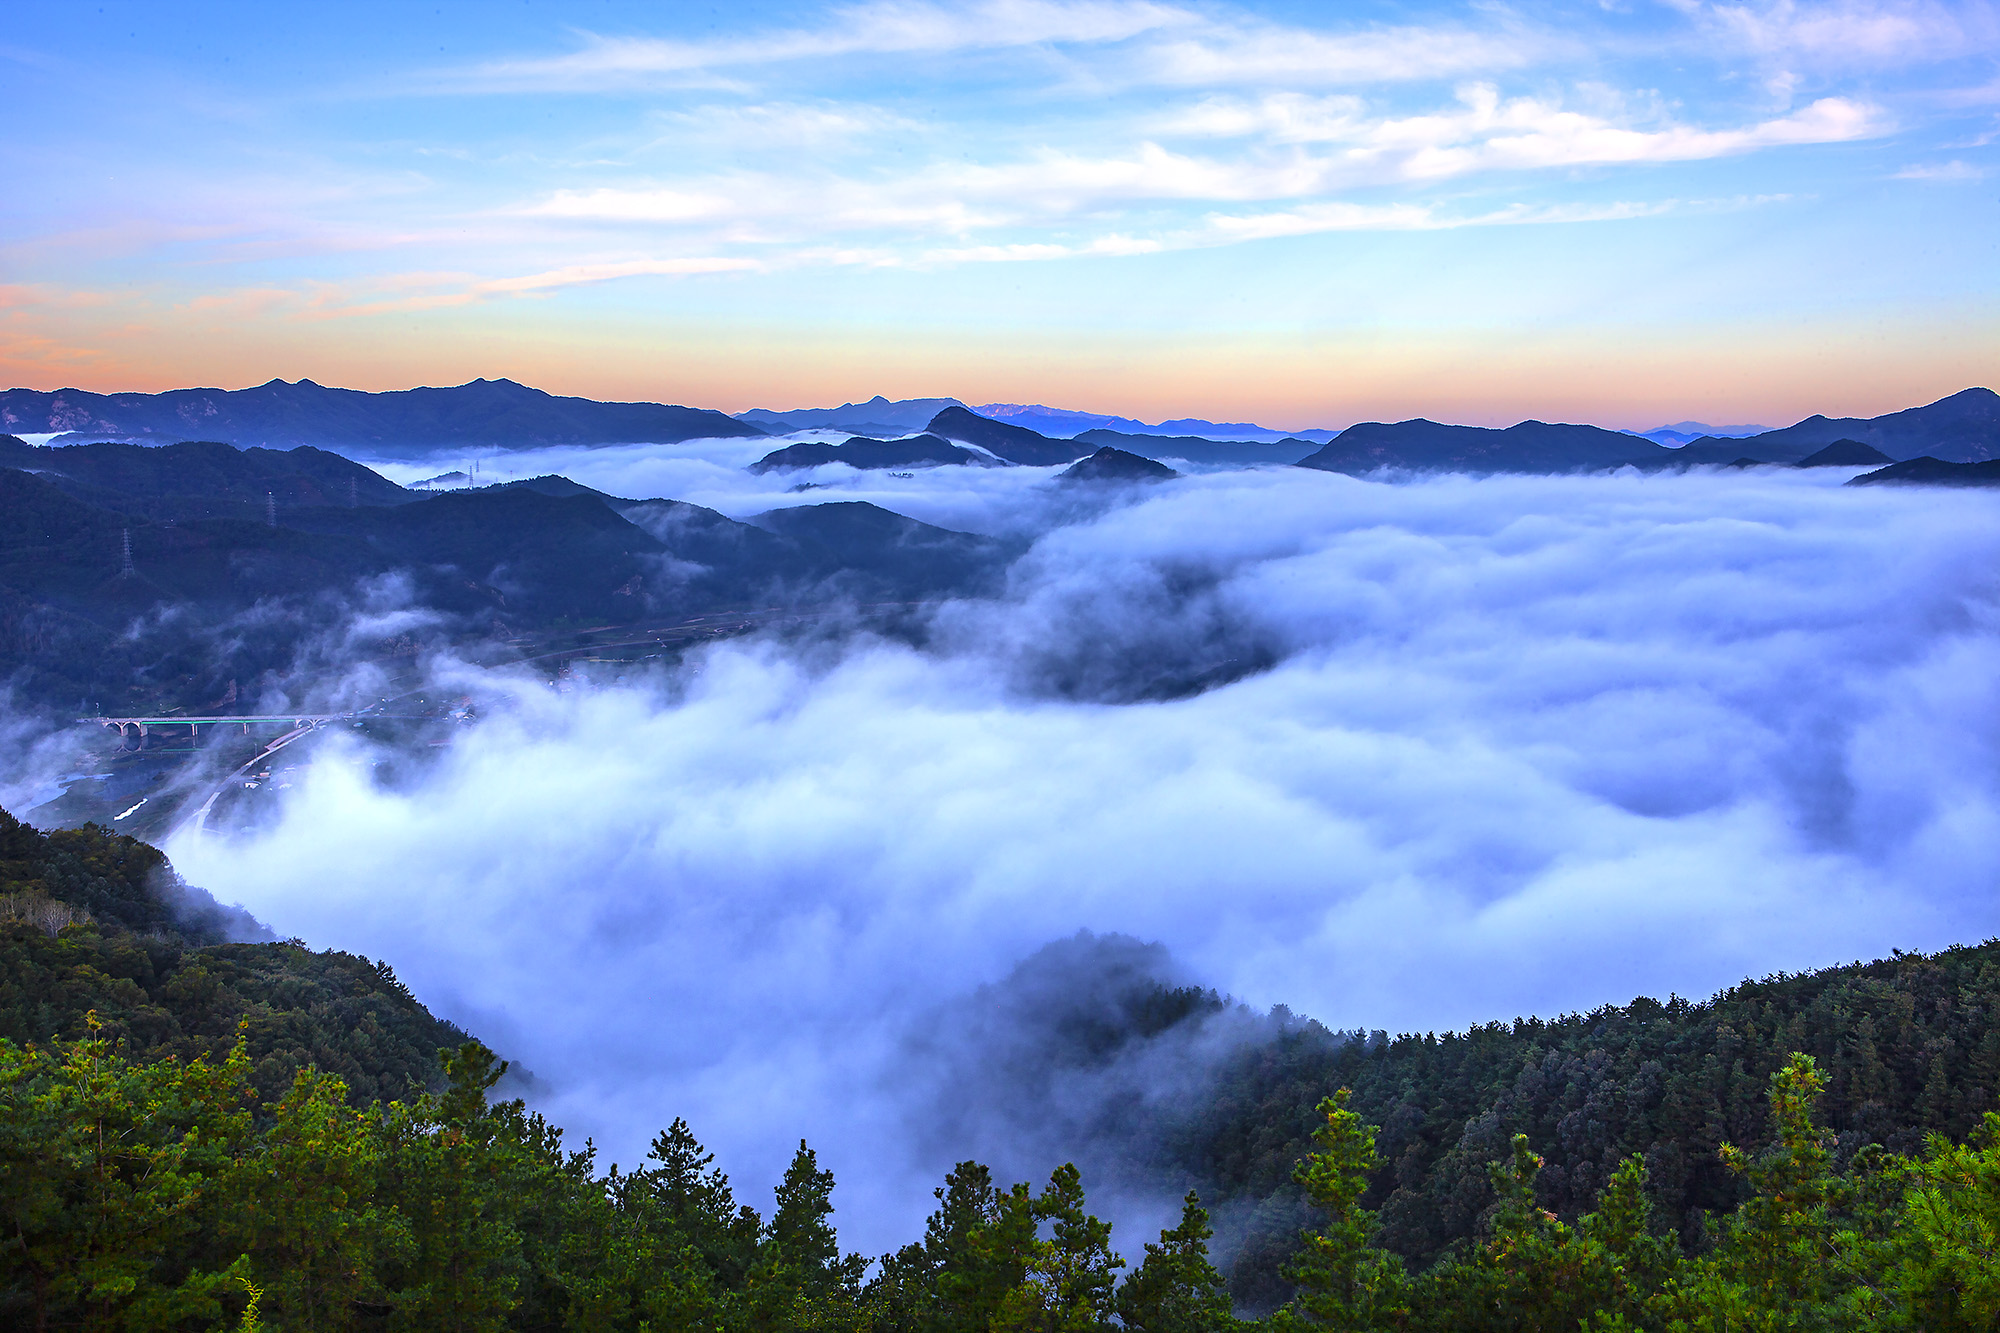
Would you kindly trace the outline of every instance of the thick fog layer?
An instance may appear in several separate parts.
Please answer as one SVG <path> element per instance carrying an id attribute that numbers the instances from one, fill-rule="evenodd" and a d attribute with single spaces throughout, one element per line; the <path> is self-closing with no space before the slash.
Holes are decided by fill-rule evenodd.
<path id="1" fill-rule="evenodd" d="M 546 1111 L 625 1163 L 678 1114 L 760 1195 L 803 1135 L 837 1171 L 844 1240 L 873 1250 L 914 1235 L 941 1170 L 970 1154 L 1046 1172 L 1051 1145 L 1005 1142 L 1004 1118 L 953 1107 L 924 1122 L 965 1126 L 967 1143 L 907 1128 L 953 1098 L 1002 1096 L 991 1079 L 938 1079 L 975 989 L 1080 928 L 1162 943 L 1185 979 L 1349 1027 L 1432 1030 L 1671 992 L 1698 995 L 1738 979 L 1993 935 L 2000 867 L 2000 513 L 1991 494 L 1841 487 L 1842 472 L 1370 482 L 1294 469 L 1192 476 L 1055 528 L 1044 473 L 955 468 L 905 482 L 903 512 L 981 529 L 1044 530 L 1001 600 L 942 607 L 925 649 L 864 637 L 721 642 L 672 679 L 556 690 L 529 678 L 479 680 L 487 713 L 414 784 L 380 786 L 358 750 L 319 763 L 269 831 L 237 839 L 181 837 L 168 848 L 186 877 L 293 935 L 389 960 L 418 995 L 544 1079 Z M 713 467 L 714 485 L 684 497 L 737 510 L 822 498 L 667 451 L 602 451 L 576 478 L 624 495 L 675 494 L 643 469 Z"/>

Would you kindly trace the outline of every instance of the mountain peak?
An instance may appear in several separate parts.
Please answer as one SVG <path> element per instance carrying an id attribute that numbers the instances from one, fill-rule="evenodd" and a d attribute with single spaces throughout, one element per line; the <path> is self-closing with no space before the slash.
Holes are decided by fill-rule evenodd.
<path id="1" fill-rule="evenodd" d="M 982 416 L 961 405 L 953 405 L 938 412 L 925 428 L 928 432 L 952 440 L 975 445 L 1007 461 L 1028 466 L 1044 466 L 1070 463 L 1088 448 L 1067 440 L 1055 440 L 1029 428 L 997 421 Z"/>
<path id="2" fill-rule="evenodd" d="M 1107 445 L 1058 474 L 1058 481 L 1069 483 L 1089 482 L 1106 483 L 1139 482 L 1156 482 L 1177 479 L 1183 474 L 1161 463 L 1112 446 Z"/>

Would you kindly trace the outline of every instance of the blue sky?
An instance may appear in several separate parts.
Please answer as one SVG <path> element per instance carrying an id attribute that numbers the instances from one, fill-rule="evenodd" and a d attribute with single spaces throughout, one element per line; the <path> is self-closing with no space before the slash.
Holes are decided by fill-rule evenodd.
<path id="1" fill-rule="evenodd" d="M 1989 4 L 1624 3 L 1535 5 L 1221 5 L 1117 1 L 823 6 L 581 3 L 262 5 L 17 4 L 0 43 L 9 88 L 0 230 L 0 379 L 40 388 L 145 389 L 302 377 L 375 389 L 503 374 L 558 391 L 741 408 L 817 405 L 874 393 L 1040 402 L 1147 417 L 1194 415 L 1303 426 L 1412 415 L 1491 423 L 1535 416 L 1644 427 L 1689 416 L 1731 422 L 1894 409 L 2000 377 L 2000 10 Z"/>

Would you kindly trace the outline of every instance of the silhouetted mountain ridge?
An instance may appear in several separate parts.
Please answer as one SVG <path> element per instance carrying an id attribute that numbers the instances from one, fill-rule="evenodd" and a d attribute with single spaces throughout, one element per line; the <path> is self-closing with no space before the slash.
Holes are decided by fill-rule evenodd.
<path id="1" fill-rule="evenodd" d="M 892 401 L 878 395 L 864 402 L 844 404 L 836 408 L 783 410 L 753 409 L 736 414 L 736 420 L 748 422 L 775 434 L 818 428 L 839 429 L 861 434 L 884 436 L 899 435 L 923 426 L 941 410 L 965 405 L 955 398 L 927 398 Z"/>
<path id="2" fill-rule="evenodd" d="M 159 519 L 187 519 L 209 517 L 264 518 L 269 505 L 284 509 L 313 505 L 398 504 L 418 498 L 413 493 L 341 455 L 307 446 L 289 450 L 243 449 L 212 441 L 193 441 L 161 446 L 104 443 L 33 448 L 13 436 L 0 436 L 0 466 L 36 473 L 76 499 L 124 513 Z"/>
<path id="3" fill-rule="evenodd" d="M 156 394 L 98 394 L 72 389 L 43 392 L 25 389 L 0 390 L 0 429 L 28 433 L 61 432 L 112 439 L 149 440 L 221 439 L 239 446 L 331 446 L 366 449 L 386 456 L 414 456 L 453 446 L 520 447 L 680 441 L 697 438 L 758 436 L 762 430 L 717 411 L 647 402 L 607 402 L 554 395 L 504 379 L 480 379 L 458 386 L 374 393 L 276 379 L 241 391 L 197 387 Z"/>
<path id="4" fill-rule="evenodd" d="M 1851 479 L 1848 485 L 1913 484 L 1952 486 L 2000 486 L 2000 460 L 1960 463 L 1923 456 L 1913 459 L 1904 460 Z"/>
<path id="5" fill-rule="evenodd" d="M 1921 406 L 1866 419 L 1811 416 L 1795 425 L 1728 442 L 1709 437 L 1693 442 L 1688 448 L 1706 445 L 1728 447 L 1771 462 L 1794 462 L 1835 441 L 1845 439 L 1871 446 L 1891 458 L 1907 460 L 1926 455 L 1948 462 L 1967 463 L 2000 458 L 2000 395 L 1987 388 L 1973 387 Z"/>
<path id="6" fill-rule="evenodd" d="M 1179 472 L 1159 462 L 1107 445 L 1058 474 L 1058 481 L 1068 483 L 1110 483 L 1155 482 L 1175 479 L 1181 476 Z"/>
<path id="7" fill-rule="evenodd" d="M 776 450 L 748 467 L 752 473 L 809 468 L 831 463 L 843 463 L 858 469 L 869 470 L 957 465 L 983 465 L 992 462 L 984 456 L 959 447 L 937 435 L 926 433 L 901 439 L 885 440 L 854 436 L 841 443 L 800 443 Z"/>
<path id="8" fill-rule="evenodd" d="M 1028 428 L 996 421 L 980 416 L 961 406 L 953 406 L 938 412 L 927 425 L 927 432 L 951 440 L 976 445 L 1009 462 L 1030 466 L 1045 466 L 1070 463 L 1089 451 L 1089 447 L 1069 440 L 1056 440 Z"/>
<path id="9" fill-rule="evenodd" d="M 1422 418 L 1394 423 L 1367 422 L 1354 425 L 1299 465 L 1357 475 L 1381 469 L 1499 473 L 1556 473 L 1600 470 L 1629 465 L 1648 470 L 1800 462 L 1840 440 L 1851 446 L 1836 456 L 1856 458 L 1855 466 L 1871 461 L 1855 450 L 1870 449 L 1894 459 L 1926 453 L 1948 461 L 1971 462 L 2000 456 L 2000 395 L 1975 387 L 1924 406 L 1869 419 L 1830 419 L 1816 415 L 1794 426 L 1746 437 L 1702 437 L 1678 449 L 1649 444 L 1644 438 L 1593 426 L 1525 421 L 1503 429 L 1440 424 Z"/>
<path id="10" fill-rule="evenodd" d="M 1864 443 L 1849 439 L 1839 439 L 1800 460 L 1795 466 L 1803 468 L 1834 466 L 1866 466 L 1877 467 L 1894 461 L 1887 455 Z"/>
<path id="11" fill-rule="evenodd" d="M 450 633 L 536 635 L 576 622 L 657 623 L 759 608 L 915 601 L 991 588 L 1014 548 L 924 524 L 867 504 L 806 506 L 753 525 L 678 500 L 625 500 L 553 475 L 474 490 L 415 495 L 342 458 L 308 449 L 284 453 L 208 444 L 148 448 L 122 445 L 42 450 L 0 436 L 5 456 L 63 462 L 66 472 L 43 475 L 0 466 L 0 671 L 24 696 L 41 699 L 209 706 L 235 682 L 286 669 L 311 636 L 337 630 L 368 596 L 391 595 L 428 609 Z M 290 481 L 294 500 L 347 492 L 337 503 L 267 504 L 228 498 Z M 248 508 L 255 517 L 183 515 L 202 505 Z M 392 503 L 354 503 L 360 494 Z"/>
<path id="12" fill-rule="evenodd" d="M 1238 465 L 1285 464 L 1297 463 L 1324 447 L 1324 442 L 1298 437 L 1288 437 L 1271 442 L 1212 440 L 1202 436 L 1142 434 L 1100 428 L 1083 431 L 1074 437 L 1076 443 L 1095 446 L 1111 446 L 1139 456 L 1156 460 L 1173 458 L 1195 463 Z"/>
<path id="13" fill-rule="evenodd" d="M 1396 423 L 1360 422 L 1302 461 L 1299 466 L 1358 475 L 1384 468 L 1435 471 L 1557 473 L 1606 469 L 1629 462 L 1643 450 L 1666 451 L 1625 433 L 1592 426 L 1525 421 L 1504 429 L 1441 424 L 1420 418 Z"/>

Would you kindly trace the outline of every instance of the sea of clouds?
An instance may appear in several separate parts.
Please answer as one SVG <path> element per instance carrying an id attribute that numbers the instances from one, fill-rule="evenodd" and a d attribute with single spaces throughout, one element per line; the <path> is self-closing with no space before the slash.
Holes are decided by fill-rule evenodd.
<path id="1" fill-rule="evenodd" d="M 921 644 L 851 633 L 722 641 L 658 677 L 567 688 L 437 660 L 439 681 L 478 694 L 484 716 L 416 779 L 385 785 L 358 743 L 326 749 L 272 827 L 236 838 L 179 836 L 167 848 L 186 877 L 290 935 L 388 960 L 424 1001 L 534 1071 L 542 1110 L 623 1164 L 680 1114 L 759 1203 L 802 1136 L 836 1172 L 843 1241 L 876 1252 L 916 1235 L 942 1170 L 966 1155 L 996 1160 L 1017 1178 L 1055 1165 L 977 1115 L 944 1114 L 938 1099 L 980 1094 L 980 1080 L 935 1080 L 914 1053 L 955 1040 L 951 1008 L 1049 943 L 1085 930 L 1160 943 L 1181 978 L 1346 1027 L 1431 1030 L 1676 992 L 1699 996 L 1743 977 L 1988 938 L 2000 920 L 2000 499 L 1971 491 L 1842 487 L 1842 470 L 1370 481 L 1291 468 L 1216 473 L 1081 502 L 1037 469 L 944 468 L 901 479 L 822 468 L 817 492 L 740 471 L 765 445 L 727 442 L 511 457 L 519 476 L 555 470 L 614 494 L 684 498 L 742 516 L 779 504 L 862 497 L 945 527 L 1035 539 L 1001 597 L 939 606 Z M 969 1126 L 965 1143 L 910 1128 L 942 1121 Z"/>

